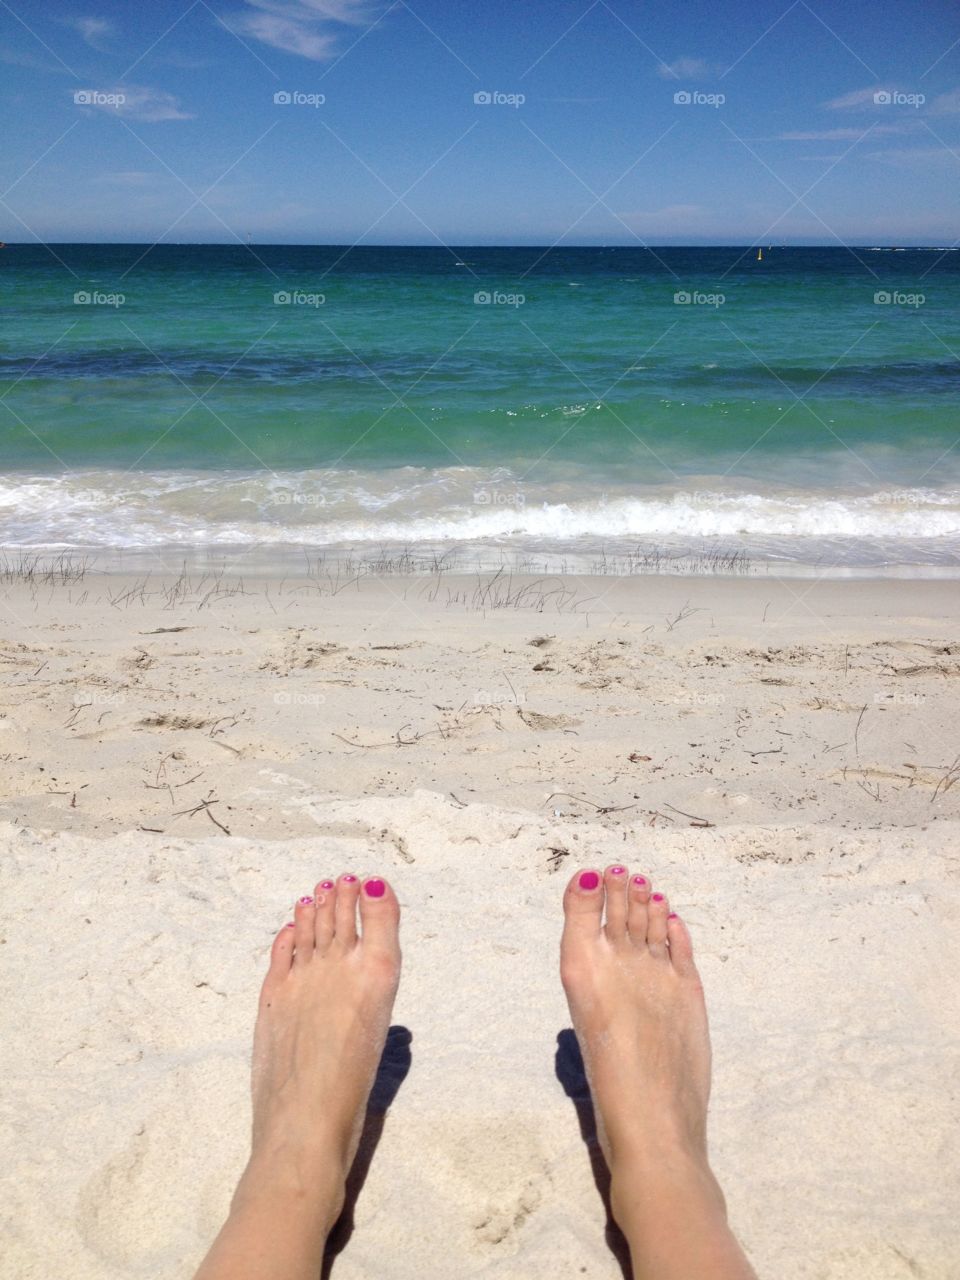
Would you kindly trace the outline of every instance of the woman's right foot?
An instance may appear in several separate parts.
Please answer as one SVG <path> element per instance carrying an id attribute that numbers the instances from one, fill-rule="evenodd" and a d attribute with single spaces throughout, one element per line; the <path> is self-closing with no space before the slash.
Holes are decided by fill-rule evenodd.
<path id="1" fill-rule="evenodd" d="M 576 874 L 565 890 L 561 974 L 594 1102 L 601 1144 L 611 1172 L 611 1209 L 630 1243 L 636 1277 L 710 1276 L 712 1280 L 754 1276 L 726 1224 L 725 1201 L 707 1161 L 706 1122 L 711 1076 L 711 1053 L 704 996 L 687 929 L 661 893 L 653 892 L 648 878 L 615 864 L 604 872 L 588 870 Z"/>

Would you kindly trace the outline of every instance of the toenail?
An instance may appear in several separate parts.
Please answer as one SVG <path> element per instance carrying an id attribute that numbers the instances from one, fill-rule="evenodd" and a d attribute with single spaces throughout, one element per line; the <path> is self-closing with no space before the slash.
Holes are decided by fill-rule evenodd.
<path id="1" fill-rule="evenodd" d="M 654 893 L 652 896 L 652 901 L 656 902 L 660 902 L 664 900 L 664 895 L 660 893 Z"/>
<path id="2" fill-rule="evenodd" d="M 294 922 L 288 922 L 284 927 L 288 929 L 292 929 L 295 927 Z"/>
<path id="3" fill-rule="evenodd" d="M 320 888 L 327 891 L 331 890 L 335 887 L 334 882 L 329 880 L 325 880 L 320 884 Z"/>
<path id="4" fill-rule="evenodd" d="M 674 912 L 670 912 L 668 916 L 668 919 L 674 919 L 678 918 L 678 913 Z"/>
<path id="5" fill-rule="evenodd" d="M 593 871 L 584 871 L 579 878 L 579 888 L 586 890 L 593 890 L 599 885 L 600 879 L 597 873 Z"/>
<path id="6" fill-rule="evenodd" d="M 616 875 L 621 875 L 625 873 L 625 868 L 621 866 L 616 866 L 611 868 L 611 874 Z"/>
<path id="7" fill-rule="evenodd" d="M 314 898 L 311 896 L 304 896 L 299 899 L 299 903 L 302 905 L 308 905 L 314 903 Z"/>
<path id="8" fill-rule="evenodd" d="M 342 877 L 343 883 L 353 883 L 357 881 L 357 877 L 351 874 L 347 874 Z"/>
<path id="9" fill-rule="evenodd" d="M 638 875 L 633 878 L 633 882 L 635 885 L 642 886 L 647 883 L 646 878 L 641 875 Z"/>
<path id="10" fill-rule="evenodd" d="M 379 879 L 372 879 L 365 882 L 364 889 L 368 897 L 379 898 L 383 896 L 385 892 L 385 885 L 383 881 Z"/>

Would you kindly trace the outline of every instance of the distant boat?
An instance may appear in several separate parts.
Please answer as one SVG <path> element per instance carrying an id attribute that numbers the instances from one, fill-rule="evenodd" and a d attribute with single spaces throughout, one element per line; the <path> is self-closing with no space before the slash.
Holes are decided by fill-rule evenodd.
<path id="1" fill-rule="evenodd" d="M 758 247 L 757 260 L 758 261 L 762 261 L 763 256 L 762 253 L 762 248 Z"/>

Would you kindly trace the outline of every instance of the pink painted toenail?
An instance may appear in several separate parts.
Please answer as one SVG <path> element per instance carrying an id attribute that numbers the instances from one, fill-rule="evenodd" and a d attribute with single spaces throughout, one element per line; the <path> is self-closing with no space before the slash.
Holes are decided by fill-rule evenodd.
<path id="1" fill-rule="evenodd" d="M 633 882 L 635 885 L 642 886 L 647 883 L 646 878 L 640 875 L 638 875 L 633 878 Z"/>
<path id="2" fill-rule="evenodd" d="M 288 929 L 292 929 L 295 928 L 295 924 L 292 922 L 288 922 L 284 927 Z"/>
<path id="3" fill-rule="evenodd" d="M 321 883 L 320 888 L 327 891 L 332 890 L 335 886 L 333 881 L 326 880 Z"/>
<path id="4" fill-rule="evenodd" d="M 660 902 L 664 900 L 664 895 L 660 893 L 654 893 L 652 896 L 652 901 L 656 902 Z"/>
<path id="5" fill-rule="evenodd" d="M 668 919 L 677 919 L 679 915 L 675 912 L 670 912 L 668 916 Z"/>
<path id="6" fill-rule="evenodd" d="M 621 866 L 616 866 L 611 868 L 611 874 L 616 875 L 621 875 L 625 873 L 625 868 Z"/>
<path id="7" fill-rule="evenodd" d="M 379 898 L 383 896 L 385 892 L 385 885 L 383 881 L 379 879 L 372 879 L 365 882 L 364 889 L 367 895 L 372 898 Z"/>
<path id="8" fill-rule="evenodd" d="M 299 899 L 300 905 L 307 905 L 312 904 L 314 900 L 312 896 L 304 896 Z"/>
<path id="9" fill-rule="evenodd" d="M 347 874 L 342 877 L 343 883 L 353 883 L 357 881 L 357 877 L 351 874 Z"/>
<path id="10" fill-rule="evenodd" d="M 579 878 L 579 888 L 586 890 L 593 890 L 599 885 L 600 879 L 597 873 L 593 871 L 584 871 Z"/>

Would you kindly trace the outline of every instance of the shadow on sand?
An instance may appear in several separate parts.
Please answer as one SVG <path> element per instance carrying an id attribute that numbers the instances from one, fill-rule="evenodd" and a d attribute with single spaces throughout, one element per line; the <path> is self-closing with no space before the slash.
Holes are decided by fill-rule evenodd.
<path id="1" fill-rule="evenodd" d="M 347 1181 L 344 1208 L 327 1242 L 320 1280 L 329 1280 L 334 1262 L 353 1234 L 355 1206 L 366 1179 L 372 1159 L 382 1134 L 386 1115 L 410 1069 L 412 1058 L 411 1050 L 412 1034 L 405 1026 L 390 1026 L 389 1031 L 368 1104 L 358 1150 Z"/>
<path id="2" fill-rule="evenodd" d="M 403 1026 L 391 1026 L 368 1104 L 357 1154 L 348 1177 L 344 1209 L 328 1240 L 320 1280 L 330 1280 L 333 1265 L 353 1234 L 355 1208 L 383 1130 L 386 1115 L 410 1069 L 412 1033 Z M 582 1139 L 587 1149 L 595 1182 L 606 1212 L 605 1240 L 620 1267 L 624 1280 L 632 1278 L 627 1242 L 613 1220 L 610 1208 L 610 1175 L 598 1142 L 595 1116 L 580 1049 L 573 1031 L 567 1028 L 558 1033 L 555 1060 L 556 1076 L 575 1107 Z"/>
<path id="3" fill-rule="evenodd" d="M 610 1206 L 610 1174 L 598 1141 L 595 1115 L 580 1048 L 573 1030 L 566 1029 L 558 1032 L 555 1062 L 556 1076 L 576 1109 L 582 1139 L 587 1149 L 595 1182 L 604 1206 L 607 1218 L 605 1233 L 606 1242 L 621 1268 L 624 1280 L 632 1280 L 632 1272 L 627 1241 L 613 1219 Z"/>

